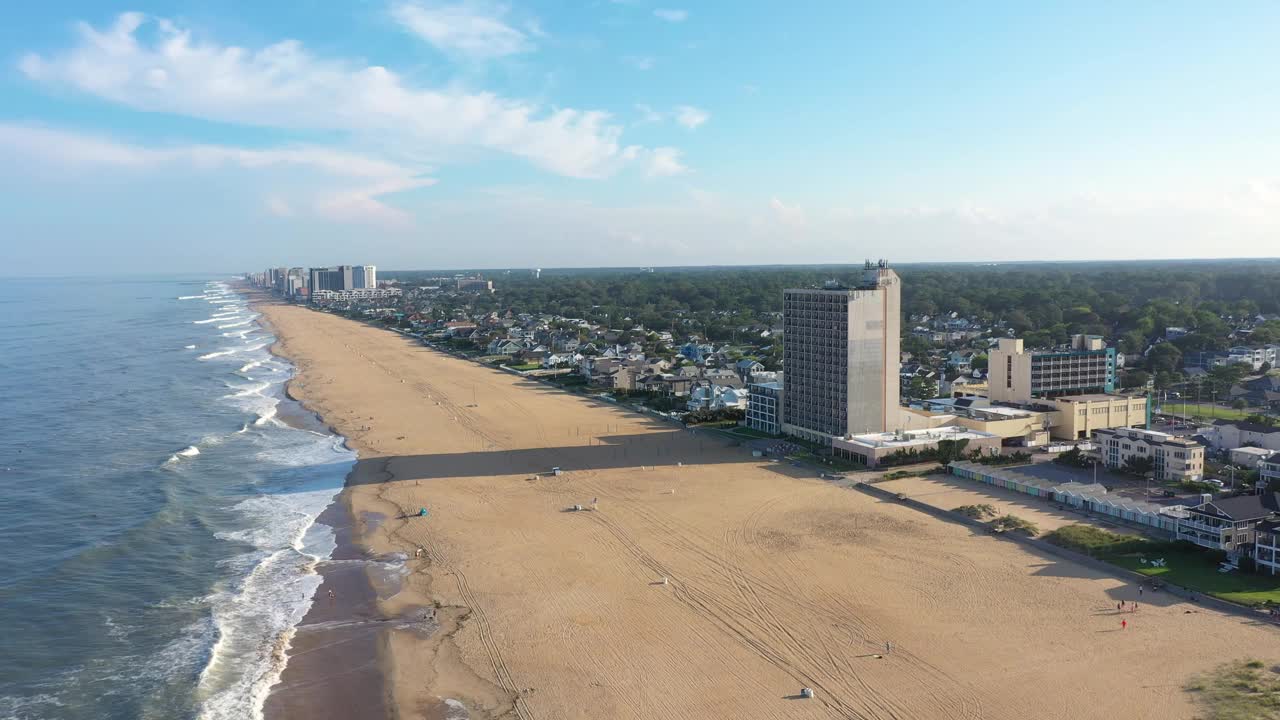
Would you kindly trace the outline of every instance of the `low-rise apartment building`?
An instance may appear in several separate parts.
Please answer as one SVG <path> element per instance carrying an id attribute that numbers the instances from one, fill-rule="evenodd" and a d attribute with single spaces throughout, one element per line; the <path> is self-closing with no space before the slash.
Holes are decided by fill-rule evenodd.
<path id="1" fill-rule="evenodd" d="M 759 431 L 776 435 L 781 433 L 782 396 L 784 391 L 782 385 L 776 382 L 754 383 L 749 386 L 749 394 L 746 415 L 746 426 Z"/>
<path id="2" fill-rule="evenodd" d="M 1152 463 L 1153 479 L 1160 481 L 1197 481 L 1203 479 L 1204 465 L 1204 447 L 1194 441 L 1161 432 L 1129 428 L 1097 430 L 1093 437 L 1103 461 L 1108 468 L 1122 468 L 1132 459 L 1150 459 Z"/>

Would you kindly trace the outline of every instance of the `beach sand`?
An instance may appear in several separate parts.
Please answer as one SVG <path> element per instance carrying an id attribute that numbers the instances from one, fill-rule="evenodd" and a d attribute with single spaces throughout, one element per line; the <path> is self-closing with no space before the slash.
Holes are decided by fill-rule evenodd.
<path id="1" fill-rule="evenodd" d="M 756 459 L 728 442 L 427 349 L 397 334 L 296 306 L 263 304 L 284 353 L 300 368 L 290 391 L 347 438 L 360 456 L 346 492 L 353 513 L 383 516 L 357 540 L 369 554 L 407 553 L 407 574 L 399 593 L 375 600 L 380 617 L 394 618 L 436 605 L 438 627 L 389 626 L 372 649 L 388 682 L 386 700 L 397 717 L 564 718 L 1172 718 L 1193 716 L 1194 706 L 1182 686 L 1196 673 L 1240 657 L 1280 660 L 1276 629 L 1147 593 L 1137 613 L 1117 613 L 1117 601 L 1138 599 L 1136 587 L 1111 576 L 824 482 L 808 471 Z M 285 679 L 306 686 L 291 660 Z M 801 687 L 814 688 L 815 699 L 798 699 Z"/>

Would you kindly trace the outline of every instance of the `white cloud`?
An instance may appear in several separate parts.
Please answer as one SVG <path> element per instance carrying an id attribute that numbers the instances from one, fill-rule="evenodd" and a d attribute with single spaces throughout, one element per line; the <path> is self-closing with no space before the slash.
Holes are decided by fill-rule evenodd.
<path id="1" fill-rule="evenodd" d="M 682 22 L 688 18 L 688 11 L 681 9 L 666 9 L 660 8 L 654 10 L 653 13 L 658 18 L 668 22 L 677 23 Z"/>
<path id="2" fill-rule="evenodd" d="M 503 6 L 490 6 L 477 3 L 442 4 L 417 2 L 398 2 L 391 9 L 392 18 L 407 30 L 444 52 L 479 58 L 499 57 L 532 51 L 534 46 L 526 34 L 506 23 L 507 8 Z M 535 36 L 544 34 L 534 19 L 527 26 Z"/>
<path id="3" fill-rule="evenodd" d="M 659 147 L 651 151 L 647 175 L 651 177 L 663 177 L 684 174 L 688 169 L 681 161 L 682 154 L 678 149 L 669 147 Z"/>
<path id="4" fill-rule="evenodd" d="M 55 86 L 68 87 L 142 111 L 171 113 L 230 123 L 292 129 L 332 130 L 379 137 L 401 148 L 407 158 L 458 147 L 476 147 L 518 156 L 554 173 L 592 179 L 612 175 L 644 150 L 620 144 L 621 128 L 611 123 L 609 113 L 568 108 L 546 110 L 533 103 L 501 97 L 493 93 L 414 87 L 387 68 L 313 56 L 298 41 L 286 40 L 254 50 L 194 39 L 191 32 L 163 19 L 151 21 L 140 13 L 125 13 L 103 31 L 83 23 L 78 26 L 79 42 L 73 48 L 47 57 L 31 54 L 21 59 L 20 68 L 31 79 Z M 156 31 L 140 38 L 139 29 L 150 21 Z"/>
<path id="5" fill-rule="evenodd" d="M 655 58 L 648 56 L 623 56 L 623 62 L 640 71 L 646 71 L 652 69 L 655 64 Z"/>
<path id="6" fill-rule="evenodd" d="M 636 121 L 637 125 L 661 123 L 665 118 L 664 114 L 654 109 L 650 106 L 646 104 L 637 103 L 634 108 L 640 113 L 640 119 Z"/>
<path id="7" fill-rule="evenodd" d="M 634 106 L 640 117 L 634 124 L 639 125 L 662 123 L 670 119 L 687 129 L 694 130 L 707 122 L 710 118 L 710 113 L 705 110 L 693 106 L 685 105 L 678 106 L 669 112 L 660 111 L 647 104 L 639 103 Z"/>
<path id="8" fill-rule="evenodd" d="M 261 198 L 269 213 L 288 218 L 296 214 L 294 207 L 299 201 L 311 207 L 319 216 L 335 220 L 372 223 L 390 226 L 405 226 L 411 223 L 410 215 L 383 202 L 381 198 L 394 193 L 432 185 L 437 181 L 413 170 L 389 162 L 328 149 L 302 146 L 267 149 L 250 149 L 219 145 L 192 145 L 148 147 L 67 131 L 21 125 L 0 124 L 0 157 L 22 159 L 17 165 L 33 176 L 44 174 L 59 180 L 69 176 L 80 178 L 97 170 L 111 170 L 107 176 L 113 184 L 126 181 L 120 171 L 134 171 L 153 175 L 177 170 L 185 174 L 231 169 L 245 171 L 292 170 L 307 176 L 305 180 L 297 179 L 297 184 L 309 188 L 311 193 L 292 202 L 276 191 Z"/>
<path id="9" fill-rule="evenodd" d="M 286 218 L 294 217 L 295 213 L 289 202 L 278 196 L 268 196 L 265 201 L 266 208 L 269 213 L 277 217 Z"/>
<path id="10" fill-rule="evenodd" d="M 771 197 L 769 204 L 779 221 L 787 225 L 796 226 L 803 226 L 806 222 L 806 215 L 803 209 L 795 205 L 786 205 L 776 197 Z"/>
<path id="11" fill-rule="evenodd" d="M 696 129 L 705 123 L 710 119 L 710 114 L 706 111 L 696 107 L 685 105 L 677 107 L 675 111 L 675 118 L 677 123 L 690 130 Z"/>

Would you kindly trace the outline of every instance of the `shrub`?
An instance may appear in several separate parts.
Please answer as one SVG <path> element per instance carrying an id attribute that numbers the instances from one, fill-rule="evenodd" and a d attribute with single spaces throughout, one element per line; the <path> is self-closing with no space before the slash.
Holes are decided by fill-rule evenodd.
<path id="1" fill-rule="evenodd" d="M 980 504 L 976 505 L 966 505 L 955 508 L 951 511 L 971 518 L 981 520 L 993 517 L 997 514 L 995 507 L 989 504 Z"/>
<path id="2" fill-rule="evenodd" d="M 1000 532 L 1020 532 L 1029 536 L 1033 537 L 1039 534 L 1038 526 L 1032 522 L 1013 515 L 1004 515 L 994 520 L 990 523 L 991 527 Z"/>
<path id="3" fill-rule="evenodd" d="M 1209 720 L 1233 720 L 1247 718 L 1277 718 L 1280 705 L 1280 678 L 1260 660 L 1249 659 L 1231 662 L 1221 665 L 1212 671 L 1196 677 L 1186 684 L 1185 689 L 1195 694 L 1195 698 L 1207 712 L 1203 717 Z"/>

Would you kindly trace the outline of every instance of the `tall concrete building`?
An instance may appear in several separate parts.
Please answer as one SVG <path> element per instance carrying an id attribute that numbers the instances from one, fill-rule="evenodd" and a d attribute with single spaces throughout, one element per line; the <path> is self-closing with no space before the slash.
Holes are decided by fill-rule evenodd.
<path id="1" fill-rule="evenodd" d="M 1061 350 L 1025 351 L 1022 339 L 1001 338 L 996 349 L 989 353 L 988 374 L 989 396 L 992 401 L 1025 404 L 1035 398 L 1048 399 L 1061 396 L 1094 393 L 1109 393 L 1115 391 L 1116 357 L 1114 348 L 1108 348 L 1099 336 L 1077 335 L 1072 338 L 1071 348 Z"/>
<path id="2" fill-rule="evenodd" d="M 854 287 L 831 283 L 820 289 L 789 289 L 784 291 L 784 355 L 783 432 L 823 443 L 834 437 L 897 429 L 899 424 L 900 307 L 901 281 L 882 259 L 878 264 L 866 263 L 861 281 Z"/>
<path id="3" fill-rule="evenodd" d="M 377 289 L 376 269 L 374 265 L 352 266 L 352 271 L 353 289 Z"/>

